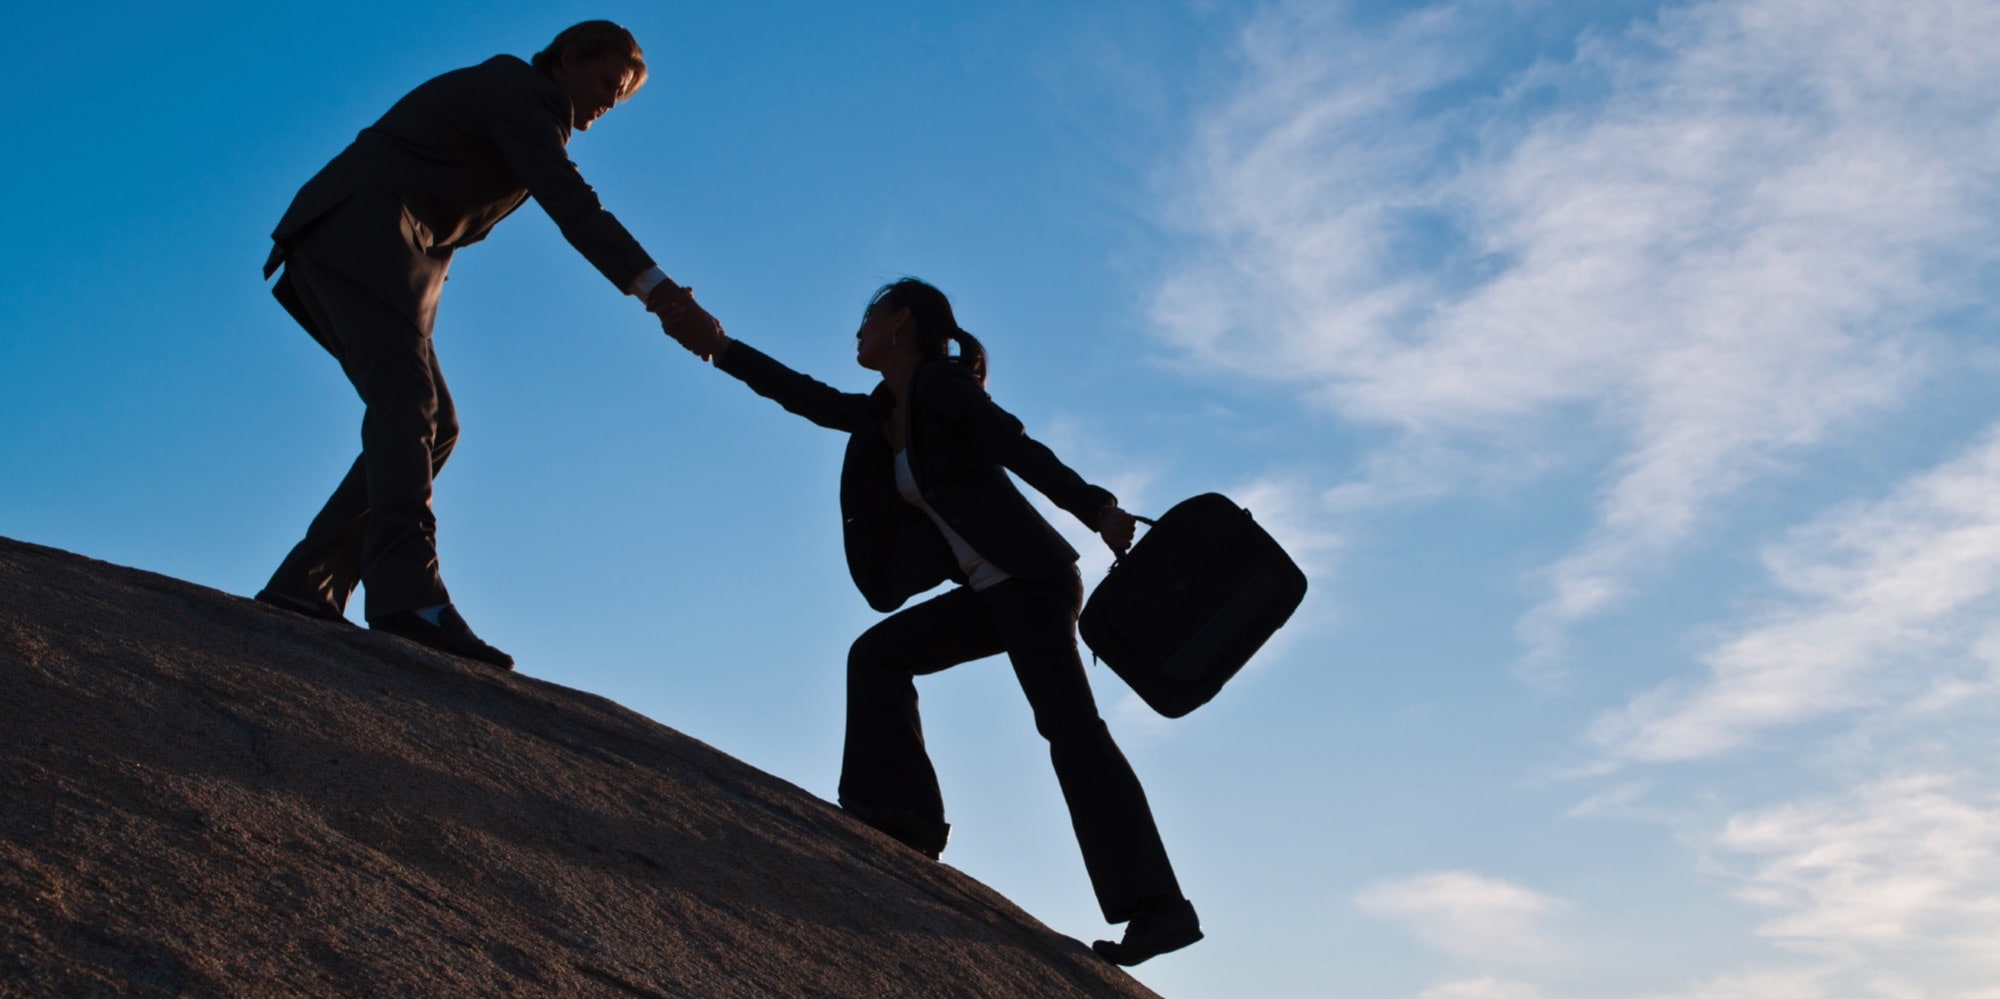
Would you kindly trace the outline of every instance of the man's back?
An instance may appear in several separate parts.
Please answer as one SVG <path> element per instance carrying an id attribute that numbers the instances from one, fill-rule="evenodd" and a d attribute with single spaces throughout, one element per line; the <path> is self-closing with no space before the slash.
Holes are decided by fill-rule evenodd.
<path id="1" fill-rule="evenodd" d="M 621 289 L 654 262 L 602 205 L 567 156 L 571 101 L 547 76 L 516 57 L 504 55 L 430 79 L 404 96 L 302 187 L 272 235 L 276 244 L 266 271 L 273 270 L 295 246 L 344 274 L 424 328 L 429 328 L 452 252 L 480 240 L 532 193 L 572 243 Z"/>

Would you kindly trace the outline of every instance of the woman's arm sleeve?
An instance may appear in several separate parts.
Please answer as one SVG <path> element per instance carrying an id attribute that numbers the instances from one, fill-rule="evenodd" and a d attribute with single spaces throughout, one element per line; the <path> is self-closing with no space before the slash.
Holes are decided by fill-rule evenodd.
<path id="1" fill-rule="evenodd" d="M 843 392 L 791 369 L 740 340 L 732 339 L 713 361 L 716 368 L 742 381 L 754 392 L 777 402 L 784 408 L 821 426 L 850 432 L 867 413 L 871 398 L 863 394 Z"/>
<path id="2" fill-rule="evenodd" d="M 927 379 L 927 404 L 943 419 L 957 426 L 982 454 L 1002 465 L 1095 531 L 1103 507 L 1117 502 L 1111 492 L 1088 483 L 1056 457 L 1050 449 L 1027 435 L 1021 421 L 994 402 L 969 372 L 954 368 Z"/>

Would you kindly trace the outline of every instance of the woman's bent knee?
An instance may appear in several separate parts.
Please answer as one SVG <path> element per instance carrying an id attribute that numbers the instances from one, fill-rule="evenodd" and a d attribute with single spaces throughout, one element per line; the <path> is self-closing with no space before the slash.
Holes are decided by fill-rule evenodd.
<path id="1" fill-rule="evenodd" d="M 896 658 L 894 646 L 883 634 L 879 626 L 865 631 L 851 644 L 848 656 L 848 668 L 850 675 L 893 671 Z"/>

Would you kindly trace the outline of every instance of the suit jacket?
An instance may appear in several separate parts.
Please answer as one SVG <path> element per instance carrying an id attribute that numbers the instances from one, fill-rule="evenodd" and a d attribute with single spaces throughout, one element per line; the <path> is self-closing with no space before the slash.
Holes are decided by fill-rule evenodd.
<path id="1" fill-rule="evenodd" d="M 906 407 L 908 457 L 919 491 L 937 515 L 987 560 L 1013 577 L 1050 579 L 1070 570 L 1078 555 L 1014 486 L 1009 470 L 1092 528 L 1113 494 L 1083 481 L 1045 446 L 1025 435 L 1021 422 L 993 402 L 972 374 L 954 362 L 939 360 L 923 363 L 914 374 Z M 715 359 L 716 367 L 746 383 L 754 391 L 817 424 L 850 433 L 839 486 L 846 556 L 854 582 L 872 607 L 885 612 L 945 580 L 966 581 L 937 525 L 896 490 L 892 448 L 880 431 L 895 402 L 885 383 L 868 394 L 842 392 L 792 370 L 741 341 L 732 341 Z"/>
<path id="2" fill-rule="evenodd" d="M 438 298 L 454 250 L 477 242 L 532 194 L 570 242 L 622 292 L 654 262 L 624 227 L 605 209 L 565 152 L 573 118 L 570 99 L 552 80 L 519 58 L 504 55 L 433 78 L 410 92 L 303 186 L 278 224 L 264 274 L 269 277 L 290 252 L 302 252 L 340 272 L 427 331 L 432 328 Z"/>

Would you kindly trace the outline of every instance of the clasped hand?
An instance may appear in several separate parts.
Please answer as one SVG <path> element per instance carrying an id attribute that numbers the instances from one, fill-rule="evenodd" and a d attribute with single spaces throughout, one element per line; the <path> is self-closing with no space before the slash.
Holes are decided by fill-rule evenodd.
<path id="1" fill-rule="evenodd" d="M 711 361 L 727 340 L 721 324 L 693 299 L 692 289 L 662 281 L 648 296 L 646 305 L 660 320 L 664 332 L 702 360 Z"/>

